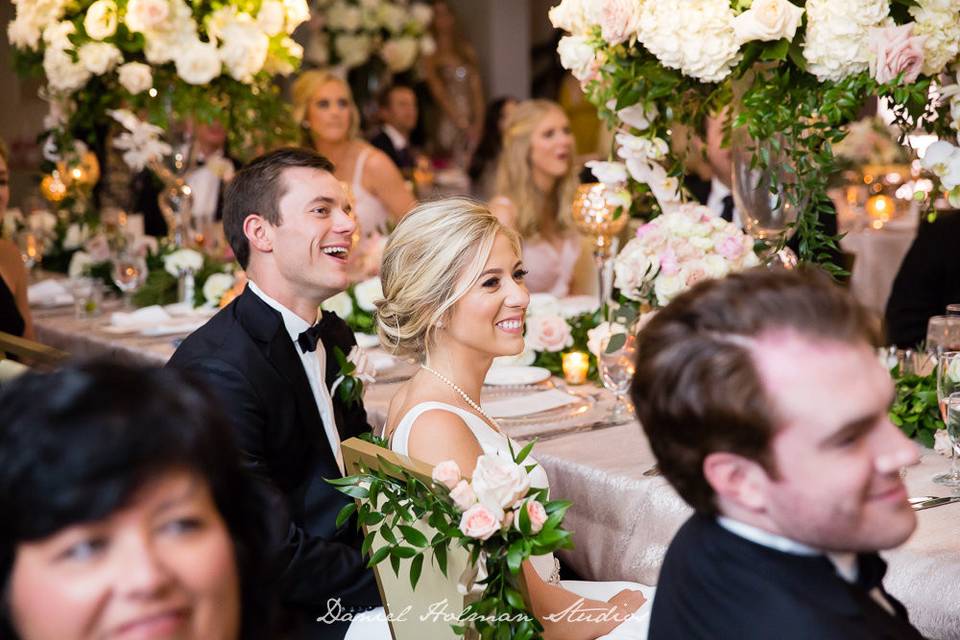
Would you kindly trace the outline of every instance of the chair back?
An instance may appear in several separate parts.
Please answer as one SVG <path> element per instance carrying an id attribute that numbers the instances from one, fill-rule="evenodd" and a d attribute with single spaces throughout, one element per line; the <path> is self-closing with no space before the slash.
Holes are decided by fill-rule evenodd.
<path id="1" fill-rule="evenodd" d="M 12 356 L 29 367 L 44 370 L 51 370 L 63 363 L 70 357 L 68 353 L 47 345 L 4 332 L 0 332 L 0 359 L 6 359 Z"/>
<path id="2" fill-rule="evenodd" d="M 469 564 L 469 554 L 461 547 L 453 543 L 448 549 L 446 576 L 440 571 L 430 552 L 426 552 L 421 575 L 415 590 L 411 586 L 409 576 L 410 560 L 401 561 L 399 573 L 395 575 L 389 561 L 385 560 L 374 567 L 375 576 L 394 640 L 452 640 L 458 637 L 451 628 L 464 608 L 473 599 L 458 592 L 458 580 Z M 379 470 L 392 477 L 405 480 L 402 476 L 381 467 L 378 457 L 406 471 L 429 487 L 432 483 L 432 466 L 388 450 L 358 438 L 352 438 L 342 443 L 342 451 L 347 474 L 355 474 L 365 470 Z M 412 525 L 430 540 L 437 530 L 422 521 Z M 378 533 L 372 546 L 374 551 L 386 544 Z M 466 638 L 475 637 L 470 630 Z"/>

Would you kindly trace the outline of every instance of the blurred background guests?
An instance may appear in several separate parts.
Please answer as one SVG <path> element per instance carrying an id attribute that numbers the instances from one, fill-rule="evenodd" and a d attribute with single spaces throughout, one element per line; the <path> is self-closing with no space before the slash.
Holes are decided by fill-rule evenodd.
<path id="1" fill-rule="evenodd" d="M 26 270 L 19 249 L 12 241 L 0 238 L 0 331 L 32 339 L 34 335 L 27 295 L 28 280 Z M 0 219 L 6 211 L 9 201 L 9 154 L 5 143 L 0 139 Z"/>
<path id="2" fill-rule="evenodd" d="M 485 100 L 476 52 L 461 30 L 449 5 L 442 0 L 434 2 L 433 36 L 436 43 L 436 51 L 423 59 L 423 72 L 432 97 L 439 110 L 433 119 L 435 126 L 432 137 L 434 144 L 432 155 L 440 168 L 451 165 L 466 170 L 470 156 L 479 141 L 482 131 Z"/>
<path id="3" fill-rule="evenodd" d="M 334 163 L 334 176 L 350 186 L 355 200 L 354 210 L 359 226 L 360 240 L 351 252 L 351 263 L 356 266 L 356 278 L 363 279 L 379 262 L 378 254 L 382 247 L 382 238 L 415 204 L 415 199 L 394 162 L 383 152 L 369 144 L 359 136 L 360 116 L 348 84 L 328 71 L 310 70 L 301 74 L 293 84 L 293 114 L 301 127 L 304 145 L 318 152 Z"/>
<path id="4" fill-rule="evenodd" d="M 918 232 L 897 273 L 885 311 L 885 323 L 888 343 L 906 349 L 912 349 L 925 340 L 929 319 L 933 316 L 943 314 L 947 305 L 960 302 L 960 262 L 956 255 L 957 242 L 960 238 L 960 216 L 955 212 L 941 212 L 934 222 L 926 222 L 922 216 Z"/>
<path id="5" fill-rule="evenodd" d="M 263 517 L 270 510 L 242 470 L 229 430 L 209 394 L 178 371 L 134 368 L 103 362 L 69 367 L 50 375 L 28 374 L 12 382 L 0 396 L 0 509 L 4 515 L 0 529 L 0 571 L 6 588 L 0 624 L 0 637 L 34 640 L 118 637 L 174 637 L 186 640 L 271 639 L 270 574 L 263 559 L 270 534 Z"/>
<path id="6" fill-rule="evenodd" d="M 578 182 L 573 157 L 575 143 L 567 116 L 556 103 L 544 99 L 520 102 L 507 120 L 503 146 L 498 165 L 496 187 L 497 196 L 490 202 L 491 211 L 505 224 L 518 231 L 523 240 L 523 260 L 528 272 L 526 283 L 530 292 L 548 293 L 560 297 L 579 292 L 572 286 L 581 253 L 581 238 L 571 225 L 571 205 Z"/>
<path id="7" fill-rule="evenodd" d="M 385 88 L 378 98 L 380 120 L 382 124 L 379 131 L 370 140 L 371 144 L 385 153 L 394 163 L 406 179 L 410 179 L 416 163 L 416 154 L 411 145 L 411 134 L 418 124 L 418 106 L 415 92 L 410 86 L 395 84 Z"/>
<path id="8" fill-rule="evenodd" d="M 501 96 L 488 103 L 484 117 L 483 129 L 480 140 L 471 160 L 468 172 L 474 197 L 484 201 L 489 201 L 495 194 L 496 166 L 503 144 L 503 137 L 506 123 L 517 104 L 517 100 L 511 96 Z"/>

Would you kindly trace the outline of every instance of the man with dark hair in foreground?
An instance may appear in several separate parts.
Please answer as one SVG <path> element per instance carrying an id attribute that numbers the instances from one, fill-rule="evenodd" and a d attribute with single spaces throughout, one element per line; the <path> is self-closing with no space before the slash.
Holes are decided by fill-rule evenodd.
<path id="1" fill-rule="evenodd" d="M 881 586 L 887 564 L 875 552 L 899 546 L 917 526 L 898 471 L 917 460 L 917 448 L 890 422 L 887 411 L 895 395 L 892 380 L 875 355 L 878 328 L 865 310 L 821 273 L 757 270 L 699 284 L 658 313 L 640 333 L 637 367 L 630 394 L 664 476 L 695 511 L 669 545 L 652 610 L 650 639 L 794 639 L 798 640 L 917 639 L 922 637 L 909 623 L 906 609 Z"/>

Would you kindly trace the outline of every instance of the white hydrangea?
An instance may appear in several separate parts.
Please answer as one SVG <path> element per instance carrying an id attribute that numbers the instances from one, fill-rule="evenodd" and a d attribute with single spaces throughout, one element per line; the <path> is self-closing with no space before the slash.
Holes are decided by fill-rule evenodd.
<path id="1" fill-rule="evenodd" d="M 257 14 L 257 22 L 264 33 L 271 37 L 277 35 L 283 31 L 285 26 L 286 16 L 283 3 L 278 0 L 264 0 Z"/>
<path id="2" fill-rule="evenodd" d="M 230 75 L 235 79 L 244 83 L 251 83 L 254 77 L 263 67 L 266 60 L 269 47 L 269 38 L 261 29 L 259 25 L 247 14 L 241 12 L 235 20 L 231 21 L 224 26 L 221 33 L 222 45 L 219 50 L 220 59 Z"/>
<path id="3" fill-rule="evenodd" d="M 366 62 L 369 57 L 372 43 L 370 37 L 365 34 L 339 34 L 334 41 L 334 45 L 336 52 L 344 66 L 348 68 L 356 67 Z"/>
<path id="4" fill-rule="evenodd" d="M 34 50 L 38 48 L 41 36 L 46 28 L 60 20 L 63 16 L 67 0 L 13 0 L 16 11 L 15 18 L 9 23 L 7 32 L 10 43 L 16 47 Z"/>
<path id="5" fill-rule="evenodd" d="M 310 10 L 306 0 L 282 0 L 286 14 L 286 30 L 288 34 L 292 34 L 300 24 L 304 23 L 310 19 Z"/>
<path id="6" fill-rule="evenodd" d="M 552 24 L 555 28 L 563 30 L 576 35 L 582 35 L 589 29 L 590 25 L 587 19 L 583 0 L 562 0 L 559 5 L 552 7 L 547 14 Z"/>
<path id="7" fill-rule="evenodd" d="M 206 43 L 196 39 L 183 46 L 176 54 L 175 64 L 178 75 L 187 83 L 195 85 L 203 85 L 208 83 L 220 74 L 222 66 L 218 51 L 214 43 Z"/>
<path id="8" fill-rule="evenodd" d="M 145 43 L 144 52 L 147 62 L 157 65 L 173 61 L 182 54 L 184 48 L 189 46 L 198 39 L 197 34 L 197 25 L 192 16 L 192 11 L 183 0 L 164 0 L 169 2 L 169 8 L 170 12 L 166 20 L 144 30 Z"/>
<path id="9" fill-rule="evenodd" d="M 410 10 L 411 19 L 422 29 L 426 29 L 431 24 L 433 17 L 433 10 L 430 5 L 422 3 L 415 3 L 411 5 Z"/>
<path id="10" fill-rule="evenodd" d="M 118 48 L 112 44 L 100 42 L 89 42 L 80 46 L 77 52 L 79 61 L 88 72 L 97 75 L 101 75 L 111 70 L 124 59 L 122 54 Z"/>
<path id="11" fill-rule="evenodd" d="M 360 28 L 361 24 L 361 9 L 345 2 L 340 1 L 336 3 L 326 11 L 326 27 L 330 29 L 352 32 Z"/>
<path id="12" fill-rule="evenodd" d="M 677 0 L 673 2 L 645 2 L 641 9 L 638 32 L 640 42 L 666 67 L 680 70 L 684 75 L 706 82 L 718 82 L 727 77 L 738 59 L 738 47 L 733 26 L 734 15 L 728 0 Z"/>
<path id="13" fill-rule="evenodd" d="M 383 3 L 378 10 L 378 19 L 381 25 L 391 33 L 396 34 L 402 31 L 408 19 L 407 11 L 401 6 L 391 3 Z"/>
<path id="14" fill-rule="evenodd" d="M 380 53 L 381 58 L 385 61 L 391 72 L 398 73 L 405 71 L 414 65 L 418 51 L 418 41 L 414 38 L 410 36 L 401 36 L 387 41 L 382 47 Z"/>
<path id="15" fill-rule="evenodd" d="M 62 49 L 49 46 L 44 53 L 43 68 L 50 88 L 57 92 L 71 93 L 83 87 L 91 76 L 91 72 L 81 63 L 74 61 L 68 53 Z"/>
<path id="16" fill-rule="evenodd" d="M 913 33 L 918 36 L 928 36 L 924 46 L 924 64 L 922 70 L 923 74 L 934 75 L 944 71 L 945 67 L 956 58 L 960 50 L 960 0 L 919 0 L 918 4 L 909 8 L 909 12 L 915 21 Z"/>
<path id="17" fill-rule="evenodd" d="M 120 66 L 117 70 L 119 83 L 132 95 L 138 94 L 150 88 L 153 84 L 152 71 L 151 66 L 138 62 L 130 62 Z"/>
<path id="18" fill-rule="evenodd" d="M 176 277 L 186 273 L 196 273 L 203 267 L 203 255 L 196 250 L 184 248 L 175 251 L 162 257 L 164 269 L 170 274 Z"/>
<path id="19" fill-rule="evenodd" d="M 808 70 L 822 81 L 838 81 L 867 70 L 871 54 L 869 29 L 888 24 L 889 8 L 888 0 L 847 0 L 840 2 L 833 0 L 808 0 L 806 5 L 807 23 L 803 55 L 808 64 Z"/>

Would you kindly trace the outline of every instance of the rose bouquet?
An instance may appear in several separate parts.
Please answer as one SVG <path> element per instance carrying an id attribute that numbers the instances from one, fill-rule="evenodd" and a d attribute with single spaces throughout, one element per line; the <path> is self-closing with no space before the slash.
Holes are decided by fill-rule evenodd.
<path id="1" fill-rule="evenodd" d="M 107 110 L 124 107 L 148 113 L 150 121 L 167 129 L 172 120 L 196 117 L 204 121 L 220 121 L 227 127 L 232 152 L 241 156 L 282 136 L 290 116 L 272 80 L 275 74 L 288 75 L 298 67 L 303 50 L 290 36 L 310 15 L 306 0 L 230 0 L 209 3 L 180 0 L 103 0 L 71 2 L 64 0 L 14 0 L 16 14 L 7 31 L 19 71 L 44 77 L 44 93 L 52 104 L 46 125 L 53 135 L 45 149 L 48 159 L 55 160 L 78 137 L 95 144 L 100 127 L 108 123 Z"/>
<path id="2" fill-rule="evenodd" d="M 833 241 L 823 231 L 817 219 L 834 211 L 825 189 L 836 164 L 832 146 L 842 140 L 867 97 L 882 96 L 892 108 L 896 124 L 903 132 L 919 128 L 945 139 L 956 136 L 960 127 L 960 94 L 952 83 L 938 93 L 929 91 L 940 75 L 957 67 L 960 44 L 960 0 L 805 0 L 564 0 L 549 12 L 554 26 L 568 33 L 559 43 L 560 62 L 581 82 L 584 92 L 610 126 L 618 130 L 611 159 L 593 170 L 603 182 L 632 191 L 635 214 L 643 213 L 644 194 L 652 194 L 659 209 L 684 198 L 678 179 L 684 172 L 680 146 L 670 144 L 675 131 L 699 131 L 707 114 L 723 116 L 725 132 L 748 155 L 753 169 L 771 173 L 770 190 L 800 213 L 795 223 L 802 259 L 820 259 Z M 770 169 L 788 165 L 787 180 Z"/>
<path id="3" fill-rule="evenodd" d="M 306 56 L 308 61 L 319 66 L 338 66 L 345 70 L 365 65 L 373 56 L 383 62 L 391 73 L 405 72 L 413 67 L 420 55 L 430 55 L 436 47 L 428 31 L 433 14 L 430 4 L 423 2 L 406 3 L 389 0 L 321 0 L 318 4 L 318 19 L 313 22 Z"/>
<path id="4" fill-rule="evenodd" d="M 365 281 L 351 285 L 348 289 L 324 301 L 321 305 L 321 309 L 333 312 L 346 322 L 354 332 L 369 334 L 375 333 L 375 323 L 374 319 L 375 301 L 383 297 L 382 286 L 378 276 Z"/>
<path id="5" fill-rule="evenodd" d="M 337 524 L 342 525 L 354 513 L 358 513 L 358 527 L 367 527 L 362 553 L 371 555 L 369 565 L 373 566 L 389 558 L 395 573 L 399 573 L 401 560 L 410 560 L 410 584 L 415 588 L 421 574 L 425 556 L 430 552 L 439 569 L 446 575 L 448 550 L 453 543 L 469 551 L 470 564 L 477 572 L 468 571 L 460 580 L 463 591 L 481 590 L 479 599 L 464 609 L 454 630 L 461 636 L 472 627 L 484 638 L 537 638 L 543 628 L 527 608 L 520 586 L 520 565 L 532 556 L 549 554 L 558 549 L 572 547 L 571 535 L 561 527 L 569 502 L 548 500 L 547 489 L 531 487 L 529 473 L 535 467 L 522 465 L 533 447 L 532 441 L 512 457 L 484 454 L 478 458 L 472 478 L 465 478 L 454 461 L 441 462 L 433 468 L 431 487 L 380 457 L 380 465 L 404 481 L 380 471 L 369 471 L 329 482 L 358 502 L 347 505 L 338 515 Z M 419 522 L 427 523 L 435 532 L 431 540 L 415 525 Z M 387 544 L 378 548 L 372 548 L 378 537 Z"/>

